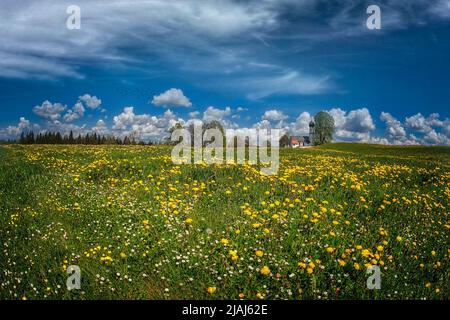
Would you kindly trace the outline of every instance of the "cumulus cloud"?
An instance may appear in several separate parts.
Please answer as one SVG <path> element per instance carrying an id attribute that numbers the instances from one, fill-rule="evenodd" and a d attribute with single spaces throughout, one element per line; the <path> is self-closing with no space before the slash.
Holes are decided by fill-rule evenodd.
<path id="1" fill-rule="evenodd" d="M 113 118 L 114 123 L 113 128 L 115 130 L 124 130 L 130 125 L 133 123 L 135 115 L 134 112 L 134 107 L 125 107 L 122 113 L 118 115 Z"/>
<path id="2" fill-rule="evenodd" d="M 31 130 L 35 131 L 40 129 L 40 126 L 32 123 L 24 117 L 20 117 L 19 122 L 17 125 L 9 126 L 5 128 L 1 128 L 0 131 L 0 139 L 2 140 L 15 139 L 19 137 L 22 132 L 32 131 Z"/>
<path id="3" fill-rule="evenodd" d="M 159 139 L 167 135 L 168 130 L 177 123 L 186 123 L 182 118 L 178 118 L 171 110 L 166 110 L 162 116 L 154 116 L 146 114 L 135 114 L 134 107 L 125 107 L 122 113 L 113 118 L 113 124 L 112 128 L 115 135 L 122 136 L 126 135 L 145 140 L 152 139 Z"/>
<path id="4" fill-rule="evenodd" d="M 188 108 L 192 106 L 192 104 L 189 99 L 184 95 L 182 90 L 180 89 L 172 88 L 161 94 L 153 96 L 151 103 L 156 106 L 171 107 L 186 107 Z"/>
<path id="5" fill-rule="evenodd" d="M 306 112 L 303 112 L 297 117 L 295 122 L 291 123 L 287 131 L 294 135 L 305 135 L 309 133 L 309 124 L 313 119 L 313 118 L 310 113 L 305 111 Z"/>
<path id="6" fill-rule="evenodd" d="M 372 138 L 371 133 L 375 128 L 374 122 L 368 109 L 366 108 L 352 110 L 348 112 L 339 108 L 335 108 L 328 111 L 335 121 L 335 138 L 338 140 L 348 140 L 375 143 L 385 143 L 386 141 L 380 139 Z M 309 112 L 303 112 L 298 116 L 294 122 L 288 122 L 288 117 L 278 110 L 267 110 L 263 116 L 261 121 L 255 124 L 254 127 L 259 128 L 276 128 L 281 129 L 283 133 L 287 133 L 291 135 L 308 135 L 310 130 L 309 123 L 315 119 Z"/>
<path id="7" fill-rule="evenodd" d="M 406 131 L 404 127 L 402 125 L 400 121 L 393 117 L 390 113 L 386 112 L 382 112 L 380 116 L 380 120 L 386 123 L 386 130 L 390 138 L 394 139 L 395 140 L 402 139 L 406 137 Z"/>
<path id="8" fill-rule="evenodd" d="M 421 132 L 430 132 L 432 129 L 425 118 L 421 113 L 419 113 L 415 115 L 407 118 L 405 122 L 408 127 L 414 130 Z"/>
<path id="9" fill-rule="evenodd" d="M 288 118 L 282 111 L 274 109 L 266 111 L 262 117 L 262 120 L 275 121 L 280 121 L 284 120 Z"/>
<path id="10" fill-rule="evenodd" d="M 444 134 L 436 132 L 433 128 L 431 131 L 427 132 L 423 139 L 426 143 L 434 145 L 441 145 L 450 146 L 450 138 Z"/>
<path id="11" fill-rule="evenodd" d="M 192 119 L 198 118 L 200 114 L 200 112 L 196 111 L 191 112 L 189 113 L 189 117 Z"/>
<path id="12" fill-rule="evenodd" d="M 61 117 L 61 113 L 65 111 L 66 110 L 66 106 L 65 106 L 60 103 L 54 103 L 54 104 L 47 100 L 46 99 L 40 106 L 36 106 L 33 108 L 33 112 L 43 119 L 52 120 L 56 120 L 60 118 Z"/>
<path id="13" fill-rule="evenodd" d="M 416 136 L 412 134 L 408 135 L 403 124 L 389 113 L 383 111 L 380 116 L 380 120 L 384 122 L 386 126 L 386 132 L 389 138 L 390 144 L 399 145 L 417 145 L 422 143 Z"/>
<path id="14" fill-rule="evenodd" d="M 24 131 L 32 130 L 36 132 L 51 131 L 58 131 L 63 134 L 68 134 L 71 130 L 75 135 L 95 132 L 101 135 L 130 136 L 140 140 L 157 140 L 166 136 L 169 129 L 177 123 L 184 125 L 200 121 L 220 121 L 225 128 L 238 129 L 244 131 L 253 128 L 281 129 L 281 133 L 287 133 L 291 135 L 307 135 L 309 131 L 309 125 L 313 117 L 308 111 L 301 112 L 294 120 L 278 109 L 269 109 L 263 113 L 259 122 L 249 124 L 245 128 L 229 120 L 238 119 L 237 115 L 246 109 L 226 107 L 222 109 L 212 106 L 207 107 L 203 112 L 193 111 L 188 113 L 189 121 L 179 117 L 171 110 L 167 110 L 162 114 L 158 115 L 144 114 L 137 114 L 132 106 L 124 107 L 120 113 L 113 117 L 111 124 L 107 124 L 102 118 L 89 128 L 86 124 L 77 125 L 70 122 L 83 118 L 86 111 L 81 96 L 79 101 L 70 109 L 60 103 L 52 103 L 47 100 L 40 105 L 33 108 L 33 112 L 43 119 L 41 125 L 33 123 L 22 116 L 17 125 L 13 125 L 0 129 L 0 139 L 4 140 L 16 138 Z M 382 112 L 379 119 L 384 123 L 386 130 L 385 136 L 372 136 L 376 127 L 370 112 L 367 108 L 363 108 L 347 111 L 340 108 L 333 108 L 327 112 L 334 118 L 336 127 L 335 140 L 354 141 L 381 144 L 408 145 L 418 144 L 435 145 L 450 145 L 450 118 L 442 119 L 439 114 L 433 113 L 426 117 L 420 113 L 407 117 L 403 123 L 388 112 Z"/>
<path id="15" fill-rule="evenodd" d="M 101 119 L 96 122 L 96 124 L 92 127 L 92 131 L 102 136 L 106 136 L 110 134 L 110 131 L 107 126 L 104 120 Z"/>
<path id="16" fill-rule="evenodd" d="M 411 130 L 417 131 L 423 133 L 428 133 L 432 131 L 434 126 L 435 127 L 443 127 L 444 125 L 444 121 L 439 120 L 440 116 L 438 113 L 434 113 L 430 115 L 430 116 L 426 118 L 420 113 L 417 114 L 406 118 L 405 123 L 407 127 L 413 129 Z"/>
<path id="17" fill-rule="evenodd" d="M 360 141 L 362 142 L 370 144 L 377 144 L 384 145 L 388 145 L 390 144 L 388 139 L 381 137 L 373 137 L 371 136 L 367 138 L 369 139 L 364 140 Z"/>
<path id="18" fill-rule="evenodd" d="M 69 109 L 63 118 L 65 122 L 71 122 L 79 119 L 83 117 L 84 115 L 85 110 L 83 105 L 81 102 L 77 102 L 72 109 Z"/>
<path id="19" fill-rule="evenodd" d="M 391 144 L 402 145 L 415 145 L 419 144 L 428 145 L 450 145 L 449 135 L 450 131 L 448 128 L 450 121 L 447 119 L 441 121 L 439 113 L 433 113 L 426 117 L 420 113 L 405 118 L 405 120 L 403 124 L 389 113 L 383 112 L 379 118 L 386 123 L 386 131 Z M 406 129 L 412 130 L 414 132 L 419 133 L 419 137 L 411 133 L 409 135 Z M 441 128 L 440 133 L 436 130 Z"/>
<path id="20" fill-rule="evenodd" d="M 221 109 L 213 107 L 214 106 L 210 106 L 204 111 L 203 116 L 203 121 L 209 122 L 210 121 L 215 121 L 213 120 L 224 122 L 225 118 L 231 115 L 232 111 L 230 107 L 226 107 L 225 109 Z"/>
<path id="21" fill-rule="evenodd" d="M 349 111 L 348 113 L 340 108 L 333 108 L 327 112 L 334 118 L 335 124 L 335 136 L 339 139 L 354 139 L 362 141 L 368 141 L 370 138 L 370 133 L 375 129 L 375 125 L 373 121 L 372 117 L 368 109 L 364 108 Z"/>
<path id="22" fill-rule="evenodd" d="M 79 97 L 79 100 L 85 104 L 88 108 L 92 109 L 96 109 L 101 105 L 102 101 L 95 96 L 92 96 L 88 94 L 84 94 L 84 95 Z"/>
<path id="23" fill-rule="evenodd" d="M 450 120 L 448 119 L 443 122 L 443 126 L 442 133 L 446 135 L 449 139 L 450 137 Z"/>
<path id="24" fill-rule="evenodd" d="M 89 130 L 86 124 L 78 125 L 70 123 L 61 122 L 60 120 L 56 120 L 52 122 L 47 122 L 45 126 L 41 131 L 59 132 L 63 135 L 67 135 L 71 132 L 75 135 L 79 135 L 79 134 L 83 135 L 91 131 L 92 130 Z"/>
<path id="25" fill-rule="evenodd" d="M 27 129 L 31 129 L 31 124 L 29 120 L 28 120 L 24 117 L 20 117 L 19 122 L 17 126 L 8 126 L 7 129 L 7 133 L 14 136 L 19 134 Z"/>

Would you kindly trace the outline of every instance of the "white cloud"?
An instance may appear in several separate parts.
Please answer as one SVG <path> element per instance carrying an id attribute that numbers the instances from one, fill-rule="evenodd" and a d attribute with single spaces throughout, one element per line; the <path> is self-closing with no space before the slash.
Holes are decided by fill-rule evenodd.
<path id="1" fill-rule="evenodd" d="M 96 109 L 101 105 L 102 101 L 95 96 L 92 96 L 88 94 L 84 94 L 84 95 L 79 97 L 79 100 L 85 103 L 86 106 L 91 109 Z"/>
<path id="2" fill-rule="evenodd" d="M 385 141 L 371 137 L 371 132 L 375 129 L 375 125 L 368 109 L 366 108 L 358 109 L 347 112 L 339 108 L 335 108 L 328 111 L 335 121 L 335 138 L 338 140 L 348 140 L 375 143 L 385 143 Z M 293 135 L 308 135 L 310 130 L 309 124 L 315 118 L 308 112 L 303 112 L 296 118 L 295 122 L 286 122 L 287 118 L 281 111 L 275 110 L 268 110 L 262 118 L 263 120 L 254 125 L 254 127 L 261 128 L 277 128 L 281 129 L 283 133 L 287 133 Z M 273 121 L 278 121 L 277 123 L 273 123 Z"/>
<path id="3" fill-rule="evenodd" d="M 177 118 L 171 110 L 166 110 L 162 116 L 154 116 L 146 114 L 139 115 L 134 113 L 134 107 L 125 107 L 122 113 L 113 118 L 113 128 L 114 134 L 122 137 L 126 135 L 135 137 L 137 139 L 141 139 L 145 140 L 152 139 L 159 139 L 167 135 L 169 129 L 174 126 L 178 122 L 184 124 L 185 122 L 182 118 Z"/>
<path id="4" fill-rule="evenodd" d="M 151 103 L 157 106 L 170 107 L 186 107 L 188 108 L 192 106 L 192 104 L 189 99 L 184 95 L 182 90 L 181 89 L 171 88 L 165 92 L 153 97 Z"/>
<path id="5" fill-rule="evenodd" d="M 294 135 L 307 135 L 309 132 L 309 124 L 313 118 L 309 112 L 302 112 L 297 118 L 295 122 L 290 125 L 289 132 Z"/>
<path id="6" fill-rule="evenodd" d="M 39 130 L 39 126 L 31 124 L 31 122 L 24 117 L 20 117 L 19 122 L 16 126 L 9 126 L 5 128 L 0 129 L 0 139 L 2 140 L 15 139 L 19 137 L 22 132 L 26 132 L 32 130 Z"/>
<path id="7" fill-rule="evenodd" d="M 443 122 L 443 126 L 442 133 L 445 134 L 449 139 L 450 137 L 450 120 L 448 119 L 447 119 Z"/>
<path id="8" fill-rule="evenodd" d="M 49 120 L 56 120 L 60 118 L 61 117 L 61 113 L 65 111 L 66 107 L 60 103 L 52 103 L 47 100 L 43 102 L 41 106 L 35 106 L 32 111 L 40 117 Z"/>
<path id="9" fill-rule="evenodd" d="M 192 112 L 190 112 L 189 115 L 190 118 L 193 119 L 198 118 L 200 114 L 200 112 L 196 111 Z"/>
<path id="10" fill-rule="evenodd" d="M 254 76 L 236 84 L 237 88 L 242 89 L 248 92 L 247 98 L 255 100 L 274 95 L 288 94 L 295 95 L 312 95 L 328 92 L 332 87 L 329 76 L 316 76 L 299 72 L 297 71 L 287 70 L 278 75 L 270 74 L 266 76 Z"/>
<path id="11" fill-rule="evenodd" d="M 450 138 L 444 134 L 440 133 L 438 133 L 433 129 L 427 133 L 424 137 L 423 139 L 426 143 L 434 145 L 437 145 L 450 146 Z"/>
<path id="12" fill-rule="evenodd" d="M 31 0 L 24 0 L 19 4 L 12 0 L 2 0 L 3 9 L 0 13 L 0 27 L 4 49 L 0 49 L 0 58 L 9 53 L 8 59 L 0 59 L 0 76 L 15 77 L 46 76 L 50 77 L 67 76 L 80 76 L 76 67 L 88 60 L 106 68 L 114 64 L 121 64 L 138 60 L 133 50 L 128 50 L 131 44 L 137 42 L 140 50 L 168 59 L 182 48 L 195 48 L 211 52 L 211 43 L 248 34 L 247 38 L 251 38 L 252 31 L 269 29 L 275 22 L 275 14 L 265 5 L 254 6 L 229 0 L 200 2 L 196 0 L 166 1 L 159 0 L 149 1 L 135 1 L 113 0 L 108 1 L 78 0 L 76 4 L 82 8 L 82 20 L 86 23 L 80 32 L 75 33 L 65 28 L 65 23 L 67 3 L 44 0 L 37 3 Z M 37 64 L 30 62 L 33 58 L 42 62 Z M 188 50 L 183 50 L 184 55 Z"/>
<path id="13" fill-rule="evenodd" d="M 366 140 L 365 140 L 360 141 L 366 143 L 371 144 L 375 144 L 388 145 L 390 144 L 388 139 L 381 137 L 370 137 Z"/>
<path id="14" fill-rule="evenodd" d="M 386 128 L 386 132 L 389 138 L 390 144 L 399 145 L 416 145 L 424 143 L 418 139 L 415 135 L 411 134 L 408 135 L 404 127 L 401 122 L 394 117 L 389 113 L 385 112 L 381 112 L 380 119 L 385 122 Z"/>
<path id="15" fill-rule="evenodd" d="M 69 77 L 77 79 L 81 79 L 85 77 L 71 66 L 57 61 L 53 61 L 47 57 L 37 57 L 29 53 L 21 53 L 20 48 L 16 48 L 19 52 L 13 53 L 0 49 L 0 77 L 26 79 L 47 80 L 51 80 L 57 77 Z M 3 16 L 1 16 L 2 12 L 0 12 L 0 30 L 7 27 L 2 24 Z M 11 39 L 3 39 L 4 43 L 9 41 L 9 43 L 17 41 L 17 39 L 9 38 Z M 24 48 L 28 45 L 24 43 Z"/>
<path id="16" fill-rule="evenodd" d="M 288 118 L 282 111 L 274 109 L 266 111 L 262 117 L 262 120 L 275 121 L 280 121 L 284 120 Z"/>
<path id="17" fill-rule="evenodd" d="M 280 129 L 279 125 L 272 125 L 272 123 L 268 120 L 265 119 L 259 122 L 254 124 L 253 127 L 253 128 L 260 129 L 268 129 L 275 128 Z"/>
<path id="18" fill-rule="evenodd" d="M 439 17 L 447 19 L 450 18 L 450 1 L 448 0 L 436 0 L 431 2 L 430 1 L 431 5 L 429 12 L 433 15 L 435 15 Z"/>
<path id="19" fill-rule="evenodd" d="M 436 113 L 431 114 L 430 116 L 426 118 L 420 113 L 417 114 L 406 118 L 405 123 L 405 125 L 415 131 L 417 131 L 423 133 L 428 133 L 433 130 L 433 127 L 443 127 L 444 123 L 444 121 L 439 120 L 440 115 Z"/>
<path id="20" fill-rule="evenodd" d="M 65 114 L 63 118 L 65 122 L 71 122 L 79 119 L 83 117 L 84 115 L 85 110 L 81 102 L 77 102 L 73 108 L 68 110 L 66 114 Z"/>
<path id="21" fill-rule="evenodd" d="M 77 125 L 70 123 L 65 123 L 58 120 L 56 120 L 52 122 L 47 122 L 45 128 L 41 131 L 59 132 L 63 135 L 68 135 L 72 131 L 75 136 L 79 135 L 79 134 L 83 135 L 91 131 L 88 129 L 86 124 L 81 125 Z"/>
<path id="22" fill-rule="evenodd" d="M 106 136 L 110 134 L 110 130 L 108 129 L 106 123 L 103 121 L 105 120 L 99 119 L 96 124 L 92 127 L 92 131 L 102 136 Z"/>
<path id="23" fill-rule="evenodd" d="M 113 119 L 114 123 L 113 128 L 115 130 L 126 130 L 128 126 L 133 124 L 135 116 L 134 111 L 134 107 L 125 107 L 122 113 L 117 116 L 116 115 Z"/>
<path id="24" fill-rule="evenodd" d="M 264 71 L 249 87 L 249 96 L 256 98 L 279 93 L 296 94 L 312 94 L 329 89 L 328 72 L 323 76 L 296 73 L 295 68 L 289 69 L 281 75 L 274 75 L 269 68 L 276 63 L 271 57 L 276 56 L 280 48 L 270 40 L 293 40 L 293 49 L 307 47 L 314 42 L 324 42 L 331 39 L 367 32 L 355 7 L 354 1 L 333 2 L 325 13 L 315 0 L 296 1 L 292 0 L 250 0 L 246 1 L 224 0 L 200 1 L 196 0 L 142 1 L 111 0 L 107 1 L 77 0 L 76 4 L 82 8 L 82 29 L 79 33 L 67 30 L 64 25 L 66 2 L 21 0 L 2 0 L 2 6 L 5 10 L 0 10 L 0 27 L 3 45 L 0 49 L 0 76 L 25 78 L 82 77 L 80 68 L 89 62 L 100 68 L 129 65 L 136 62 L 144 62 L 150 56 L 184 70 L 205 64 L 209 74 L 246 70 L 251 64 Z M 388 11 L 382 13 L 386 32 L 410 25 L 433 21 L 435 17 L 449 17 L 448 0 L 423 1 L 391 0 L 387 2 Z M 248 73 L 239 74 L 239 80 L 245 80 Z M 267 52 L 259 51 L 263 44 Z M 287 63 L 282 60 L 280 64 L 285 67 Z M 235 81 L 239 87 L 243 81 Z M 200 81 L 204 81 L 204 77 L 197 77 Z"/>
<path id="25" fill-rule="evenodd" d="M 375 125 L 368 109 L 364 108 L 353 110 L 347 113 L 347 112 L 339 108 L 334 108 L 328 111 L 330 115 L 334 118 L 335 124 L 335 137 L 339 139 L 346 139 L 364 141 L 370 141 L 370 133 L 375 129 Z"/>
<path id="26" fill-rule="evenodd" d="M 219 121 L 224 121 L 226 117 L 230 116 L 232 112 L 230 107 L 226 107 L 225 109 L 221 109 L 213 107 L 214 106 L 210 106 L 204 111 L 203 116 L 203 121 L 209 122 L 214 120 Z"/>
<path id="27" fill-rule="evenodd" d="M 402 126 L 401 122 L 394 118 L 391 114 L 386 112 L 382 112 L 380 116 L 381 120 L 386 123 L 386 130 L 389 137 L 395 140 L 402 139 L 406 137 L 406 131 L 404 127 Z"/>
<path id="28" fill-rule="evenodd" d="M 43 119 L 42 126 L 32 123 L 24 117 L 21 117 L 19 123 L 0 129 L 0 140 L 17 138 L 22 131 L 32 130 L 36 133 L 46 131 L 59 131 L 64 135 L 72 131 L 75 135 L 93 132 L 103 135 L 111 134 L 120 137 L 131 136 L 139 140 L 160 139 L 166 136 L 169 129 L 178 122 L 184 125 L 200 121 L 201 112 L 193 111 L 188 114 L 190 119 L 186 120 L 177 116 L 172 110 L 166 110 L 162 115 L 136 114 L 133 106 L 125 107 L 121 113 L 113 117 L 112 125 L 110 127 L 103 119 L 99 120 L 90 128 L 85 124 L 77 125 L 68 122 L 80 119 L 84 116 L 85 110 L 81 100 L 65 113 L 62 122 L 61 117 L 67 107 L 59 103 L 54 104 L 46 100 L 41 105 L 33 107 L 33 112 Z M 346 140 L 382 144 L 407 145 L 421 144 L 432 145 L 450 145 L 450 119 L 441 119 L 438 113 L 434 113 L 426 117 L 419 113 L 405 118 L 404 124 L 389 113 L 382 111 L 380 118 L 386 125 L 386 136 L 377 137 L 372 135 L 375 125 L 369 110 L 364 108 L 347 111 L 340 108 L 334 108 L 328 111 L 335 121 L 336 128 L 335 141 Z M 231 128 L 245 131 L 251 128 L 276 128 L 291 135 L 307 135 L 309 131 L 309 124 L 313 117 L 309 112 L 302 112 L 294 121 L 290 121 L 288 116 L 280 110 L 270 109 L 264 112 L 260 121 L 246 127 L 241 127 L 229 120 L 237 119 L 239 108 L 235 109 L 228 107 L 222 109 L 210 106 L 204 110 L 201 120 L 207 122 L 215 120 L 220 121 L 225 128 Z M 407 129 L 422 133 L 418 136 L 407 132 Z"/>

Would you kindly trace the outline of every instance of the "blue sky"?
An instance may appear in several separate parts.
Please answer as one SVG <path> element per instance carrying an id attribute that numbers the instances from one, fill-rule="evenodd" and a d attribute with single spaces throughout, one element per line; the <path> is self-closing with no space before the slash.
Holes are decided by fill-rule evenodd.
<path id="1" fill-rule="evenodd" d="M 189 122 L 193 119 L 220 120 L 229 128 L 278 127 L 291 134 L 304 134 L 311 116 L 321 110 L 327 110 L 334 116 L 337 127 L 335 140 L 398 144 L 427 144 L 450 145 L 450 62 L 450 0 L 327 1 L 313 0 L 250 0 L 118 1 L 18 1 L 5 0 L 0 5 L 0 139 L 13 138 L 23 130 L 53 130 L 123 135 L 133 133 L 144 140 L 161 138 L 175 122 Z M 74 4 L 81 8 L 81 30 L 70 30 L 66 27 L 67 7 Z M 369 30 L 366 25 L 368 6 L 374 4 L 381 8 L 381 30 Z"/>

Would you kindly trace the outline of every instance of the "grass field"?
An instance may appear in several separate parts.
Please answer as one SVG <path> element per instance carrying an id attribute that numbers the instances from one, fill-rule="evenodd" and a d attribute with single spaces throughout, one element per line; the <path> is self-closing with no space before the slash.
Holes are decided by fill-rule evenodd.
<path id="1" fill-rule="evenodd" d="M 173 165 L 168 147 L 114 146 L 0 146 L 0 299 L 423 299 L 449 299 L 449 273 L 450 148 L 373 146 L 356 144 L 333 144 L 319 148 L 281 150 L 279 175 L 263 176 L 251 165 L 239 166 Z M 66 287 L 66 268 L 77 264 L 81 270 L 81 290 L 68 291 Z M 381 290 L 368 290 L 366 268 L 375 264 L 382 269 Z"/>

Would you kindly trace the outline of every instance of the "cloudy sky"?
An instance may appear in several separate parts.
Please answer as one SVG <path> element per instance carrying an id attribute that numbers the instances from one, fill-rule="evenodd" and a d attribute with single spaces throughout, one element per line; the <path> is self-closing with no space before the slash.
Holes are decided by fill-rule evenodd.
<path id="1" fill-rule="evenodd" d="M 330 0 L 129 0 L 53 0 L 28 1 L 2 0 L 0 4 L 0 139 L 13 138 L 25 130 L 43 130 L 124 135 L 133 132 L 143 139 L 160 139 L 176 121 L 188 122 L 193 119 L 219 120 L 231 128 L 279 127 L 292 134 L 305 134 L 310 117 L 321 110 L 327 110 L 334 116 L 337 127 L 335 140 L 399 144 L 427 144 L 450 145 L 450 0 L 386 0 L 382 1 Z M 381 8 L 381 30 L 369 30 L 366 25 L 368 6 L 374 4 Z M 81 29 L 67 29 L 67 7 L 77 5 L 81 10 Z"/>

